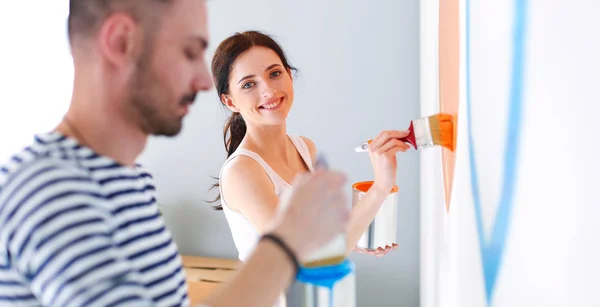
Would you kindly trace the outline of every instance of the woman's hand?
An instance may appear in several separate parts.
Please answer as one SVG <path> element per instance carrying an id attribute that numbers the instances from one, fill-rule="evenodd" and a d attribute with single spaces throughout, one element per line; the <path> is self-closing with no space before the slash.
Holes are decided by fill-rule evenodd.
<path id="1" fill-rule="evenodd" d="M 384 256 L 391 251 L 397 249 L 398 245 L 398 244 L 393 243 L 392 246 L 386 245 L 385 249 L 379 247 L 375 250 L 370 250 L 365 248 L 357 247 L 354 248 L 354 251 L 359 253 L 364 254 L 372 255 L 379 258 Z"/>
<path id="2" fill-rule="evenodd" d="M 347 253 L 356 250 L 356 244 L 372 222 L 381 206 L 395 184 L 397 163 L 396 157 L 396 153 L 400 151 L 405 152 L 410 146 L 399 139 L 408 136 L 410 132 L 402 131 L 383 131 L 369 144 L 368 150 L 374 173 L 374 182 L 367 193 L 353 206 L 347 234 Z M 382 256 L 396 247 L 393 246 L 388 248 L 382 248 L 378 251 L 357 251 L 378 256 Z"/>
<path id="3" fill-rule="evenodd" d="M 388 191 L 394 186 L 396 179 L 397 164 L 396 153 L 400 152 L 404 152 L 410 148 L 408 144 L 400 140 L 401 139 L 409 135 L 409 131 L 388 130 L 380 133 L 369 145 L 368 151 L 374 172 L 374 187 Z"/>

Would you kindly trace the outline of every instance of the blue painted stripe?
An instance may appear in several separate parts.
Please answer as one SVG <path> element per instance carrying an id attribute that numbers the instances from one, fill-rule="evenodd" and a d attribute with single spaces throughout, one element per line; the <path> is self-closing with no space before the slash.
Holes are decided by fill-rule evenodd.
<path id="1" fill-rule="evenodd" d="M 474 144 L 471 110 L 472 103 L 471 90 L 471 77 L 470 48 L 471 44 L 470 29 L 470 0 L 466 1 L 466 84 L 469 156 L 472 195 L 474 203 L 480 251 L 483 264 L 487 304 L 491 304 L 494 290 L 505 247 L 509 224 L 514 198 L 514 187 L 517 179 L 518 147 L 520 141 L 519 134 L 521 126 L 523 100 L 524 68 L 525 52 L 526 0 L 515 0 L 515 14 L 513 38 L 513 59 L 511 76 L 509 110 L 508 115 L 508 129 L 506 137 L 504 160 L 503 182 L 498 209 L 489 243 L 486 238 L 483 225 L 481 200 Z"/>

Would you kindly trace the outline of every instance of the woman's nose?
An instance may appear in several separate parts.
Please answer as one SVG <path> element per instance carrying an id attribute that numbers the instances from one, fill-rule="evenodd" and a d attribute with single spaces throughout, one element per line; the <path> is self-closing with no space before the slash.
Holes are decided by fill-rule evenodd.
<path id="1" fill-rule="evenodd" d="M 261 92 L 261 93 L 263 97 L 268 98 L 272 97 L 274 95 L 275 91 L 268 82 L 265 82 L 262 87 Z"/>

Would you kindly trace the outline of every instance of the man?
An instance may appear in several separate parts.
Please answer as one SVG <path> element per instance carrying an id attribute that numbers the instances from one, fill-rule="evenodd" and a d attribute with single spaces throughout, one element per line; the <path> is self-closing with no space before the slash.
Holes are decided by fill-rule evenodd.
<path id="1" fill-rule="evenodd" d="M 14 156 L 0 171 L 0 306 L 188 306 L 186 285 L 178 251 L 158 213 L 152 177 L 134 162 L 150 135 L 174 136 L 180 132 L 183 119 L 194 101 L 196 92 L 210 90 L 212 83 L 204 58 L 208 37 L 205 2 L 201 0 L 70 0 L 69 31 L 75 70 L 74 87 L 70 108 L 55 131 L 37 136 L 33 144 Z M 243 269 L 207 302 L 210 306 L 269 306 L 293 280 L 297 262 L 345 228 L 349 216 L 343 191 L 344 177 L 338 173 L 321 170 L 297 179 L 287 199 L 289 209 L 282 213 L 266 240 L 261 240 Z"/>

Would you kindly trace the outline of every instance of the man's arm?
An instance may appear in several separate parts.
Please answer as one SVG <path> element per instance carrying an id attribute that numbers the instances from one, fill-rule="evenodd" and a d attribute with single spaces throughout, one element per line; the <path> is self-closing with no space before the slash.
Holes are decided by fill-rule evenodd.
<path id="1" fill-rule="evenodd" d="M 245 306 L 249 307 L 260 306 L 272 306 L 278 297 L 293 282 L 294 265 L 282 248 L 272 241 L 268 240 L 262 240 L 257 245 L 252 255 L 244 264 L 243 268 L 227 283 L 220 288 L 206 301 L 205 305 L 213 307 L 238 306 Z"/>
<path id="2" fill-rule="evenodd" d="M 330 241 L 333 237 L 346 229 L 349 217 L 347 198 L 342 187 L 346 180 L 344 175 L 334 172 L 319 170 L 313 173 L 297 176 L 292 186 L 281 197 L 285 210 L 279 211 L 271 227 L 267 227 L 266 233 L 275 234 L 283 243 L 282 245 L 270 240 L 261 240 L 248 260 L 243 267 L 234 277 L 207 300 L 207 305 L 214 307 L 237 306 L 271 306 L 279 295 L 289 286 L 295 276 L 296 265 L 316 249 Z"/>

